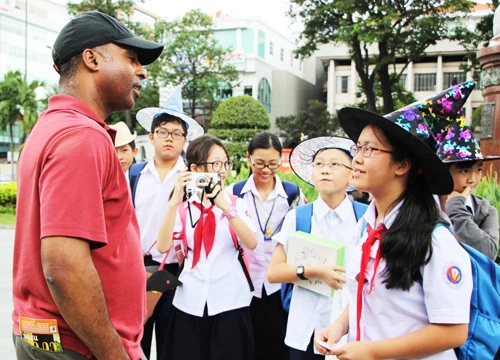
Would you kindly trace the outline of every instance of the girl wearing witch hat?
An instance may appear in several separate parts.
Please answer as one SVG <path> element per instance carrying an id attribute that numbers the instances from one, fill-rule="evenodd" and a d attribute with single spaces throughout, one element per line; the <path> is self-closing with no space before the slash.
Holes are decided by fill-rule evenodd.
<path id="1" fill-rule="evenodd" d="M 440 139 L 441 141 L 437 154 L 447 166 L 453 178 L 454 184 L 453 192 L 443 196 L 441 203 L 445 205 L 445 210 L 451 221 L 456 235 L 459 240 L 488 256 L 493 260 L 497 259 L 499 240 L 499 230 L 498 211 L 487 200 L 471 193 L 482 180 L 484 162 L 500 159 L 500 156 L 484 156 L 470 128 L 465 125 L 465 119 L 461 118 L 452 124 Z"/>
<path id="2" fill-rule="evenodd" d="M 267 272 L 270 283 L 296 283 L 303 280 L 320 278 L 333 289 L 341 289 L 346 279 L 337 272 L 345 270 L 331 263 L 310 265 L 298 264 L 287 264 L 287 254 L 289 247 L 288 237 L 297 230 L 305 231 L 329 241 L 346 245 L 351 242 L 351 238 L 357 231 L 357 218 L 362 216 L 367 206 L 359 203 L 355 204 L 346 195 L 352 175 L 352 157 L 349 150 L 354 143 L 350 139 L 335 137 L 319 137 L 303 141 L 293 149 L 290 155 L 290 164 L 292 169 L 303 181 L 315 186 L 320 196 L 311 204 L 299 206 L 286 215 L 281 231 L 272 238 L 278 242 Z M 336 291 L 333 298 L 309 290 L 298 286 L 294 286 L 290 304 L 285 340 L 285 344 L 290 348 L 290 360 L 323 359 L 325 357 L 314 350 L 314 333 L 327 325 L 330 321 L 333 312 L 336 318 L 343 310 L 348 298 L 344 292 Z M 309 217 L 308 226 L 303 229 L 300 223 L 305 216 Z"/>
<path id="3" fill-rule="evenodd" d="M 453 180 L 448 170 L 434 152 L 436 143 L 424 119 L 427 115 L 443 109 L 431 108 L 432 102 L 428 99 L 384 116 L 356 108 L 343 108 L 338 115 L 341 126 L 356 144 L 352 149 L 354 174 L 353 185 L 374 195 L 362 222 L 367 226 L 355 244 L 348 263 L 346 276 L 350 299 L 349 307 L 331 326 L 319 332 L 316 337 L 316 347 L 321 353 L 335 355 L 340 359 L 397 359 L 401 358 L 456 359 L 454 348 L 464 343 L 467 337 L 472 286 L 471 267 L 469 256 L 446 227 L 437 225 L 444 222 L 432 194 L 449 194 L 453 188 Z M 335 346 L 336 342 L 347 332 L 349 343 L 344 346 Z"/>

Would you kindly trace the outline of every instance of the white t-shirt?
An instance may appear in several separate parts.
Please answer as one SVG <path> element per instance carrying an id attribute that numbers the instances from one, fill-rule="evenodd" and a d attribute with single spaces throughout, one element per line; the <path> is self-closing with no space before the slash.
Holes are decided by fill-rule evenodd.
<path id="1" fill-rule="evenodd" d="M 250 215 L 253 220 L 256 231 L 256 236 L 258 243 L 256 248 L 246 252 L 250 265 L 250 269 L 251 277 L 255 288 L 254 297 L 261 298 L 263 285 L 267 294 L 270 295 L 280 290 L 282 284 L 271 284 L 267 279 L 266 273 L 273 253 L 277 243 L 275 239 L 269 240 L 265 240 L 262 230 L 266 231 L 266 220 L 270 231 L 271 235 L 278 234 L 285 216 L 291 207 L 288 204 L 288 197 L 278 176 L 275 176 L 275 187 L 264 202 L 262 200 L 256 188 L 253 173 L 247 180 L 241 191 L 244 199 L 249 210 Z M 298 205 L 304 204 L 304 196 L 300 191 Z M 228 193 L 233 193 L 234 183 L 227 188 Z"/>
<path id="2" fill-rule="evenodd" d="M 154 159 L 150 160 L 141 172 L 141 176 L 138 180 L 135 197 L 135 209 L 140 229 L 141 237 L 142 250 L 145 255 L 149 248 L 154 261 L 161 262 L 165 255 L 158 252 L 155 246 L 151 247 L 157 238 L 158 233 L 167 211 L 170 195 L 175 185 L 178 175 L 185 166 L 183 159 L 180 156 L 172 170 L 168 173 L 163 182 L 160 182 L 160 177 L 155 167 Z M 166 263 L 177 263 L 175 252 L 171 251 L 167 259 Z"/>
<path id="3" fill-rule="evenodd" d="M 348 297 L 345 291 L 337 290 L 333 298 L 321 295 L 298 286 L 294 286 L 289 313 L 285 340 L 285 344 L 293 348 L 304 351 L 306 350 L 313 332 L 320 330 L 328 326 L 334 311 L 334 317 L 338 317 L 347 304 Z M 311 223 L 311 234 L 347 245 L 354 241 L 350 238 L 358 234 L 352 202 L 346 197 L 334 211 L 319 197 L 313 204 L 313 215 Z M 286 253 L 289 235 L 296 230 L 296 211 L 292 210 L 286 216 L 281 231 L 273 238 L 283 245 Z M 348 257 L 349 251 L 346 246 L 345 265 L 349 262 Z"/>
<path id="4" fill-rule="evenodd" d="M 227 311 L 249 306 L 252 298 L 252 293 L 238 258 L 238 253 L 230 233 L 227 218 L 222 217 L 222 211 L 214 205 L 213 211 L 216 221 L 216 228 L 213 247 L 207 258 L 203 245 L 198 263 L 192 269 L 194 238 L 194 229 L 191 225 L 189 211 L 186 216 L 186 234 L 188 250 L 183 269 L 179 278 L 182 283 L 176 290 L 173 302 L 174 306 L 184 312 L 194 316 L 202 317 L 206 303 L 209 317 Z M 238 198 L 236 204 L 237 213 L 254 232 L 253 220 L 248 216 L 248 210 L 244 201 Z M 193 224 L 200 218 L 200 210 L 194 205 L 190 204 Z M 173 232 L 182 232 L 182 222 L 178 211 Z M 200 202 L 198 197 L 195 193 L 187 202 Z M 232 202 L 226 192 L 226 201 Z"/>
<path id="5" fill-rule="evenodd" d="M 374 268 L 374 260 L 379 242 L 375 242 L 372 248 L 365 278 L 368 280 L 363 289 L 363 300 L 362 315 L 360 323 L 362 341 L 371 341 L 394 338 L 419 330 L 432 323 L 439 324 L 464 324 L 469 322 L 469 311 L 472 286 L 472 278 L 470 260 L 468 255 L 448 229 L 443 226 L 438 226 L 432 234 L 432 256 L 429 263 L 421 268 L 423 280 L 423 288 L 419 283 L 415 283 L 408 292 L 398 289 L 386 289 L 382 273 L 386 267 L 385 259 L 381 258 L 375 278 L 372 293 L 368 294 Z M 356 277 L 359 273 L 362 253 L 361 248 L 367 237 L 366 230 L 363 236 L 352 248 L 352 255 L 347 266 L 348 289 L 350 294 L 349 331 L 348 337 L 349 341 L 356 341 L 356 319 L 357 309 L 356 305 L 357 287 Z M 373 201 L 369 206 L 364 217 L 373 229 L 377 228 L 380 224 L 375 224 L 375 205 Z M 387 229 L 391 227 L 403 203 L 399 203 L 386 217 L 383 221 Z M 453 349 L 429 357 L 425 359 L 457 359 Z"/>

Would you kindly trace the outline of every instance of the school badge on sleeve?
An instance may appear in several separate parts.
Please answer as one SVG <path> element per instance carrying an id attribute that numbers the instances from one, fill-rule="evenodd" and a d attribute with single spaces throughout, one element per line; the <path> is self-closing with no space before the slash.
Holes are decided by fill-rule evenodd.
<path id="1" fill-rule="evenodd" d="M 20 332 L 23 341 L 30 345 L 52 352 L 63 352 L 56 319 L 33 319 L 20 316 L 19 320 Z"/>
<path id="2" fill-rule="evenodd" d="M 462 279 L 462 272 L 460 268 L 456 262 L 451 262 L 446 264 L 443 268 L 442 273 L 443 280 L 446 284 L 447 285 L 452 288 L 459 288 L 461 287 L 463 282 Z"/>

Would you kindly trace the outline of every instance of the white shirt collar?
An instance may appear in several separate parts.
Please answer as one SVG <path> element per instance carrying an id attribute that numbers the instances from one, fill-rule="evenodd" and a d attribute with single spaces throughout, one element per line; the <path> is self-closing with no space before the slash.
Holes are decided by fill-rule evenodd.
<path id="1" fill-rule="evenodd" d="M 280 179 L 276 174 L 275 176 L 275 186 L 273 190 L 269 195 L 268 199 L 271 199 L 277 196 L 281 196 L 285 198 L 285 199 L 289 198 L 285 191 L 282 183 Z M 251 191 L 254 195 L 259 196 L 258 191 L 255 184 L 254 178 L 254 174 L 252 174 L 247 180 L 244 186 L 241 191 L 241 195 L 249 191 Z"/>
<path id="2" fill-rule="evenodd" d="M 320 195 L 315 202 L 314 214 L 320 223 L 329 213 L 333 213 L 339 216 L 342 222 L 348 221 L 350 215 L 352 215 L 354 210 L 351 202 L 347 196 L 345 196 L 343 201 L 338 205 L 336 209 L 331 209 L 321 197 Z"/>
<path id="3" fill-rule="evenodd" d="M 148 161 L 148 162 L 141 172 L 141 174 L 147 171 L 148 171 L 154 174 L 158 174 L 158 173 L 155 166 L 154 158 Z M 172 171 L 180 171 L 186 167 L 184 160 L 181 155 L 177 160 L 177 161 L 172 169 Z"/>
<path id="4" fill-rule="evenodd" d="M 470 208 L 472 213 L 473 216 L 474 214 L 474 207 L 472 201 L 472 197 L 470 194 L 465 200 L 465 206 Z"/>
<path id="5" fill-rule="evenodd" d="M 375 201 L 372 201 L 369 205 L 365 214 L 364 218 L 367 222 L 373 228 L 371 229 L 376 229 L 380 224 L 384 224 L 387 229 L 389 229 L 393 223 L 396 217 L 399 212 L 400 208 L 404 202 L 403 200 L 393 209 L 384 218 L 379 224 L 375 224 L 376 218 L 376 212 Z"/>

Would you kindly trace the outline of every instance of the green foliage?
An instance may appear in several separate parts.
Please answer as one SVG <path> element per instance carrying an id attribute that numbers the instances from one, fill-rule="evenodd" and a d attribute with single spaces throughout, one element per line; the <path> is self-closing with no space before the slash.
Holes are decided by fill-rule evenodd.
<path id="1" fill-rule="evenodd" d="M 483 105 L 480 105 L 479 107 L 474 110 L 472 115 L 471 130 L 474 132 L 478 126 L 481 126 L 481 121 Z"/>
<path id="2" fill-rule="evenodd" d="M 9 213 L 4 213 L 0 212 L 0 224 L 9 225 L 14 225 L 15 223 L 16 218 L 15 214 Z"/>
<path id="3" fill-rule="evenodd" d="M 116 1 L 104 0 L 84 0 L 77 2 L 70 2 L 67 4 L 68 12 L 71 15 L 75 16 L 81 13 L 88 11 L 92 11 L 96 10 L 107 14 L 113 17 L 118 19 L 120 14 L 125 14 L 129 16 L 133 15 L 133 6 L 135 2 L 134 0 L 120 0 Z"/>
<path id="4" fill-rule="evenodd" d="M 165 47 L 161 59 L 163 70 L 161 79 L 163 83 L 175 86 L 183 85 L 182 91 L 183 99 L 189 101 L 189 112 L 191 116 L 195 117 L 195 111 L 199 105 L 209 107 L 208 112 L 212 111 L 218 103 L 217 98 L 220 87 L 236 87 L 239 74 L 235 67 L 226 62 L 227 56 L 232 50 L 220 47 L 214 37 L 214 29 L 211 17 L 202 13 L 198 8 L 188 12 L 180 19 L 169 22 L 159 22 L 159 27 L 165 43 Z"/>
<path id="5" fill-rule="evenodd" d="M 230 98 L 221 103 L 214 112 L 209 133 L 219 138 L 225 142 L 228 152 L 231 154 L 237 170 L 244 160 L 249 141 L 257 134 L 270 128 L 270 120 L 264 108 L 261 103 L 250 96 L 245 95 Z"/>
<path id="6" fill-rule="evenodd" d="M 2 209 L 7 209 L 9 208 L 14 209 L 16 204 L 17 184 L 18 183 L 14 181 L 6 184 L 0 184 L 0 212 L 2 212 Z"/>
<path id="7" fill-rule="evenodd" d="M 341 129 L 336 116 L 328 112 L 326 104 L 320 101 L 314 100 L 308 101 L 308 109 L 297 114 L 283 117 L 277 117 L 276 121 L 276 125 L 279 130 L 279 135 L 284 139 L 283 144 L 285 148 L 291 148 L 298 144 L 304 135 L 310 138 L 321 136 L 338 135 L 345 135 Z"/>
<path id="8" fill-rule="evenodd" d="M 405 0 L 384 1 L 380 0 L 338 0 L 334 1 L 312 0 L 291 0 L 289 15 L 295 20 L 304 22 L 304 26 L 299 39 L 300 46 L 296 53 L 301 56 L 309 56 L 317 50 L 319 44 L 334 43 L 343 44 L 348 47 L 358 73 L 369 110 L 376 111 L 375 78 L 378 75 L 381 86 L 384 109 L 384 113 L 392 112 L 395 108 L 392 96 L 393 87 L 410 62 L 418 60 L 424 55 L 426 49 L 440 40 L 452 38 L 448 30 L 448 25 L 456 12 L 461 11 L 462 15 L 470 12 L 471 4 L 470 0 L 416 0 L 409 3 Z M 397 64 L 402 64 L 401 71 L 395 76 L 390 76 Z"/>

